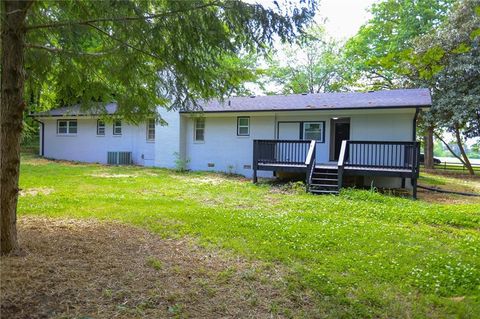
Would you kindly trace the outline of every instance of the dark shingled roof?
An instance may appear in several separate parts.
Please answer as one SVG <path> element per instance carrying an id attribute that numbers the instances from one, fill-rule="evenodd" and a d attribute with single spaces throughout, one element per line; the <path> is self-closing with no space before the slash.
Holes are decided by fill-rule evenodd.
<path id="1" fill-rule="evenodd" d="M 82 111 L 80 105 L 76 105 L 63 107 L 58 108 L 43 112 L 35 113 L 31 115 L 37 117 L 42 117 L 44 116 L 49 117 L 72 116 L 85 116 L 102 115 L 106 114 L 108 115 L 112 115 L 116 112 L 117 108 L 117 103 L 110 103 L 106 105 L 104 109 L 100 107 L 99 109 L 95 110 L 90 110 L 87 112 Z"/>
<path id="2" fill-rule="evenodd" d="M 431 98 L 429 89 L 421 89 L 405 89 L 363 92 L 328 93 L 308 94 L 275 95 L 267 96 L 241 97 L 233 97 L 222 101 L 214 100 L 204 103 L 199 103 L 204 112 L 236 112 L 259 111 L 276 111 L 299 110 L 327 110 L 350 109 L 401 108 L 431 107 Z"/>
<path id="3" fill-rule="evenodd" d="M 272 111 L 315 110 L 362 109 L 393 108 L 406 108 L 427 107 L 431 106 L 431 98 L 429 89 L 399 89 L 397 90 L 391 90 L 364 92 L 327 93 L 309 94 L 274 95 L 266 96 L 242 97 L 232 97 L 223 101 L 213 100 L 206 102 L 198 102 L 202 109 L 193 112 L 239 112 Z M 63 107 L 44 112 L 32 114 L 32 116 L 40 117 L 79 116 L 87 116 L 105 114 L 114 114 L 118 106 L 114 103 L 110 103 L 105 106 L 105 110 L 82 112 L 80 106 L 76 105 L 69 107 Z"/>

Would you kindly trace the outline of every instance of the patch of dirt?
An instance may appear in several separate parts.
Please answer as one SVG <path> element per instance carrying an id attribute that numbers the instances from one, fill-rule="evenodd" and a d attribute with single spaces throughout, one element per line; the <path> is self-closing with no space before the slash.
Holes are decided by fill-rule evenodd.
<path id="1" fill-rule="evenodd" d="M 45 157 L 41 157 L 37 155 L 33 155 L 29 154 L 21 161 L 29 165 L 36 166 L 41 166 L 50 164 L 55 163 L 61 164 L 65 166 L 78 166 L 82 167 L 87 166 L 99 165 L 99 163 L 90 163 L 75 161 L 64 160 L 56 159 Z"/>
<path id="2" fill-rule="evenodd" d="M 425 176 L 425 179 L 420 179 L 419 185 L 435 188 L 447 191 L 461 192 L 477 194 L 480 194 L 480 176 L 474 176 L 456 173 L 453 173 L 440 170 L 426 170 L 429 174 Z M 419 198 L 428 202 L 437 203 L 453 204 L 472 203 L 480 203 L 480 197 L 470 196 L 465 196 L 457 194 L 442 193 L 418 188 L 418 194 Z M 437 185 L 429 180 L 431 178 L 435 179 L 438 175 L 441 184 Z"/>
<path id="3" fill-rule="evenodd" d="M 422 169 L 422 171 L 424 171 L 430 174 L 444 176 L 448 177 L 459 178 L 463 180 L 467 180 L 480 181 L 480 175 L 477 174 L 472 176 L 464 172 L 458 171 L 459 172 L 446 170 L 438 169 L 431 170 L 429 169 Z"/>
<path id="4" fill-rule="evenodd" d="M 207 184 L 218 185 L 223 183 L 227 180 L 225 178 L 218 176 L 204 176 L 200 177 L 196 176 L 188 176 L 174 175 L 173 177 L 176 179 L 184 181 L 188 181 L 189 183 L 202 184 Z"/>
<path id="5" fill-rule="evenodd" d="M 180 174 L 172 175 L 173 178 L 191 183 L 201 184 L 205 184 L 218 185 L 230 181 L 242 182 L 246 183 L 251 181 L 243 176 L 234 174 L 221 173 L 209 172 L 209 175 L 203 175 L 187 174 L 189 173 L 184 174 Z"/>
<path id="6" fill-rule="evenodd" d="M 93 177 L 110 178 L 135 178 L 139 176 L 135 174 L 120 174 L 102 173 L 97 173 L 95 174 L 94 174 L 89 175 Z"/>
<path id="7" fill-rule="evenodd" d="M 51 188 L 42 187 L 38 188 L 33 188 L 25 189 L 21 189 L 19 195 L 22 196 L 32 196 L 43 195 L 47 195 L 51 194 L 54 190 Z"/>
<path id="8" fill-rule="evenodd" d="M 418 199 L 431 203 L 457 204 L 480 203 L 480 197 L 466 196 L 458 195 L 454 194 L 442 193 L 421 189 L 419 188 L 417 191 L 417 195 Z M 443 189 L 447 189 L 441 186 L 439 186 Z"/>
<path id="9" fill-rule="evenodd" d="M 52 161 L 41 157 L 35 156 L 33 156 L 29 154 L 29 156 L 24 160 L 23 158 L 22 161 L 25 162 L 29 165 L 36 166 L 41 166 L 49 164 L 53 163 L 52 162 Z"/>
<path id="10" fill-rule="evenodd" d="M 307 315 L 315 309 L 308 293 L 293 295 L 288 293 L 283 278 L 286 273 L 277 266 L 270 266 L 202 248 L 189 239 L 163 239 L 145 230 L 117 223 L 103 223 L 93 220 L 83 221 L 25 217 L 19 220 L 19 238 L 23 253 L 18 256 L 1 257 L 1 310 L 2 318 L 159 318 L 171 317 L 216 318 L 263 318 Z"/>

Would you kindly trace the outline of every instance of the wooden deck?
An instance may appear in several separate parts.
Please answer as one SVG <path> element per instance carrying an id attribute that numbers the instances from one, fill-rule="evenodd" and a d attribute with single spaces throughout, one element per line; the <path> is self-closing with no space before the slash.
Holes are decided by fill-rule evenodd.
<path id="1" fill-rule="evenodd" d="M 400 177 L 411 174 L 411 169 L 397 168 L 375 167 L 353 166 L 344 167 L 344 175 L 364 175 L 379 176 Z M 301 164 L 270 163 L 263 163 L 259 162 L 258 165 L 258 170 L 271 171 L 305 172 L 307 171 L 309 165 Z M 314 169 L 338 169 L 338 165 L 332 164 L 317 164 Z"/>
<path id="2" fill-rule="evenodd" d="M 406 178 L 410 177 L 412 173 L 411 169 L 397 168 L 375 167 L 350 166 L 349 166 L 344 167 L 344 175 L 351 175 L 374 176 L 398 177 L 406 177 Z"/>
<path id="3" fill-rule="evenodd" d="M 363 141 L 343 141 L 338 163 L 316 163 L 315 153 L 316 141 L 264 140 L 254 140 L 254 155 L 253 159 L 254 183 L 257 179 L 257 170 L 272 171 L 294 172 L 305 173 L 306 177 L 307 190 L 317 193 L 337 193 L 342 188 L 344 176 L 374 176 L 397 177 L 402 178 L 402 187 L 405 187 L 405 178 L 411 178 L 413 189 L 412 197 L 416 198 L 417 180 L 419 173 L 419 147 L 418 142 Z M 315 184 L 318 186 L 328 186 L 327 190 L 309 187 L 319 180 L 325 182 L 334 181 L 326 175 L 336 175 L 336 190 L 332 189 L 332 184 Z"/>

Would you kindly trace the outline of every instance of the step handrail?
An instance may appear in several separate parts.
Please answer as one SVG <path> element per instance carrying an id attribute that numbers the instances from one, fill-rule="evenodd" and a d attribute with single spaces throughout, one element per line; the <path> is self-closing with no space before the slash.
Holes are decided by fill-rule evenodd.
<path id="1" fill-rule="evenodd" d="M 343 181 L 343 174 L 345 162 L 347 146 L 348 142 L 347 140 L 343 140 L 342 142 L 337 165 L 338 167 L 338 190 L 339 192 L 342 187 Z"/>
<path id="2" fill-rule="evenodd" d="M 311 140 L 310 144 L 305 163 L 306 166 L 307 164 L 307 170 L 306 189 L 308 193 L 312 180 L 312 178 L 315 167 L 316 157 L 316 142 L 315 140 Z"/>

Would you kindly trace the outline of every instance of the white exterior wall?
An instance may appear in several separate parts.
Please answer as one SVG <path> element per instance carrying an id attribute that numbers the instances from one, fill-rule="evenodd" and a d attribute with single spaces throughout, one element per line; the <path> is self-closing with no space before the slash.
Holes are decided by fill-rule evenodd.
<path id="1" fill-rule="evenodd" d="M 414 114 L 396 113 L 398 114 L 377 114 L 373 115 L 367 114 L 359 114 L 351 117 L 350 124 L 351 125 L 350 130 L 352 140 L 368 140 L 395 141 L 412 141 L 413 135 L 413 120 Z"/>
<path id="2" fill-rule="evenodd" d="M 250 117 L 250 136 L 237 136 L 237 116 L 206 117 L 205 122 L 205 137 L 204 142 L 194 142 L 194 119 L 188 115 L 184 115 L 186 126 L 185 138 L 186 144 L 186 157 L 189 161 L 189 168 L 193 170 L 208 170 L 237 173 L 248 177 L 252 177 L 253 143 L 254 139 L 275 139 L 275 118 L 273 115 L 267 116 L 254 116 Z M 266 177 L 272 177 L 272 172 L 259 171 L 259 176 Z M 214 167 L 209 167 L 209 163 L 214 165 Z"/>
<path id="3" fill-rule="evenodd" d="M 43 153 L 45 157 L 49 158 L 75 161 L 107 163 L 107 152 L 112 151 L 121 151 L 132 152 L 132 157 L 134 164 L 138 165 L 151 166 L 154 164 L 154 141 L 146 141 L 146 124 L 139 124 L 138 126 L 130 125 L 124 122 L 122 124 L 122 135 L 113 135 L 113 124 L 107 122 L 105 128 L 105 136 L 97 136 L 97 119 L 91 118 L 86 119 L 82 118 L 77 118 L 77 134 L 73 135 L 61 135 L 57 134 L 57 120 L 60 118 L 44 118 L 39 120 L 44 123 L 44 148 Z M 75 119 L 73 118 L 64 118 L 67 119 Z"/>
<path id="4" fill-rule="evenodd" d="M 156 126 L 155 157 L 155 166 L 169 168 L 176 168 L 176 159 L 185 159 L 185 133 L 186 126 L 183 119 L 178 112 L 168 112 L 163 108 L 159 108 L 158 111 L 162 118 L 167 123 L 163 125 L 159 122 Z"/>

